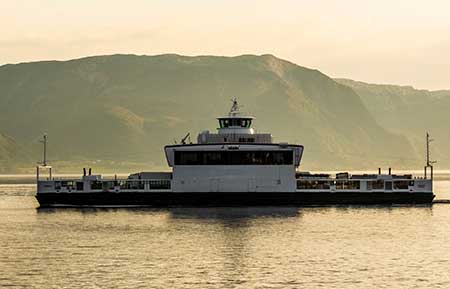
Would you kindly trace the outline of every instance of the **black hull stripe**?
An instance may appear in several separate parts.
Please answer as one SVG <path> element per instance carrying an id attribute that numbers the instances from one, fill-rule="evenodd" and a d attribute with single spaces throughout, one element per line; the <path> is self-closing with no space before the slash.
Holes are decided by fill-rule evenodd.
<path id="1" fill-rule="evenodd" d="M 221 192 L 203 193 L 179 193 L 155 192 L 111 193 L 105 192 L 103 193 L 38 193 L 36 197 L 41 207 L 61 207 L 70 206 L 74 207 L 91 206 L 120 207 L 177 207 L 181 206 L 192 207 L 208 207 L 212 206 L 216 207 L 233 206 L 296 206 L 327 205 L 381 205 L 404 204 L 431 204 L 434 198 L 434 194 L 429 192 L 418 192 L 412 193 L 406 192 L 395 192 L 385 193 L 381 192 L 367 193 L 343 192 L 335 193 L 323 192 L 306 193 L 308 192 L 274 193 L 225 193 Z"/>

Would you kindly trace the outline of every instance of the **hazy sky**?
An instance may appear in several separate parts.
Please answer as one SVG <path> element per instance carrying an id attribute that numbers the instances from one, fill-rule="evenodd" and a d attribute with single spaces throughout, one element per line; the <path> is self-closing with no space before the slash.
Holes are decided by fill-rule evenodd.
<path id="1" fill-rule="evenodd" d="M 92 55 L 122 53 L 147 54 L 176 53 L 190 55 L 210 54 L 215 55 L 263 54 L 270 53 L 303 66 L 318 69 L 332 77 L 344 77 L 376 83 L 408 84 L 419 88 L 438 89 L 450 88 L 450 0 L 410 0 L 406 1 L 386 0 L 365 1 L 361 0 L 336 1 L 326 0 L 293 1 L 177 0 L 154 1 L 132 0 L 125 1 L 105 0 L 0 0 L 0 64 L 52 59 L 69 59 Z"/>

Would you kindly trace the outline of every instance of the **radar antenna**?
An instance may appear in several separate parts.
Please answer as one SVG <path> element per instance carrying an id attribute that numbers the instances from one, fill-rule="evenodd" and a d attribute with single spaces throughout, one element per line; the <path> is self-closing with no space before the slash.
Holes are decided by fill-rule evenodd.
<path id="1" fill-rule="evenodd" d="M 233 103 L 229 114 L 230 116 L 233 115 L 239 114 L 239 110 L 241 106 L 238 105 L 237 99 L 238 98 L 234 97 L 231 99 L 232 103 Z"/>
<path id="2" fill-rule="evenodd" d="M 431 139 L 429 134 L 427 131 L 426 136 L 426 165 L 424 168 L 424 174 L 425 180 L 427 177 L 427 172 L 429 168 L 430 170 L 430 176 L 432 180 L 433 178 L 433 164 L 437 162 L 432 160 L 431 159 L 430 145 L 433 140 L 434 139 Z"/>

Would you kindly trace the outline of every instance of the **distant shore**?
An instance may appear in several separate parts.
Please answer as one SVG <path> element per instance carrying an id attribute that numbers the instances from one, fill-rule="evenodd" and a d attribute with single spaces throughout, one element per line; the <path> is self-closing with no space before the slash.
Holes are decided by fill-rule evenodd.
<path id="1" fill-rule="evenodd" d="M 0 174 L 0 184 L 32 184 L 36 183 L 36 175 L 32 174 Z M 55 178 L 72 178 L 77 179 L 81 178 L 81 174 L 59 174 L 52 176 Z M 104 177 L 108 178 L 112 178 L 117 175 L 117 177 L 121 178 L 125 178 L 129 175 L 128 173 L 124 173 L 114 174 L 107 173 L 105 174 L 100 174 Z"/>
<path id="2" fill-rule="evenodd" d="M 0 174 L 0 184 L 32 184 L 36 183 L 36 174 Z M 434 180 L 441 181 L 450 181 L 450 170 L 434 170 Z M 396 171 L 393 171 L 392 174 L 411 174 L 415 177 L 423 177 L 423 171 L 419 170 L 400 170 Z M 114 178 L 115 175 L 119 178 L 125 178 L 131 173 L 121 173 L 113 174 L 109 173 L 97 173 L 106 178 Z M 77 179 L 81 177 L 81 174 L 57 174 L 52 177 L 56 178 L 72 178 Z M 378 171 L 348 171 L 352 174 L 376 174 Z M 343 171 L 310 171 L 313 173 L 328 173 L 332 175 Z M 387 173 L 387 171 L 383 170 L 382 173 Z"/>

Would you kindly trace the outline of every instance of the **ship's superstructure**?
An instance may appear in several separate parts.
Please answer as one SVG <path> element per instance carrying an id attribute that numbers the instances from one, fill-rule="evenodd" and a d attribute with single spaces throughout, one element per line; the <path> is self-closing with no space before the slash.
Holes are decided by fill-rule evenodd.
<path id="1" fill-rule="evenodd" d="M 230 112 L 228 116 L 218 117 L 219 125 L 217 134 L 213 134 L 206 131 L 199 134 L 197 144 L 170 145 L 165 147 L 166 156 L 169 166 L 173 168 L 172 192 L 264 192 L 295 191 L 295 172 L 300 163 L 304 146 L 272 143 L 272 135 L 257 133 L 251 126 L 253 117 L 241 115 L 237 102 L 235 99 Z"/>
<path id="2" fill-rule="evenodd" d="M 143 172 L 130 175 L 127 179 L 105 179 L 100 175 L 86 174 L 86 169 L 81 179 L 52 179 L 40 180 L 38 166 L 38 187 L 37 198 L 41 206 L 237 206 L 260 205 L 291 205 L 356 204 L 431 203 L 434 197 L 431 179 L 414 178 L 410 175 L 377 174 L 373 175 L 352 175 L 345 173 L 335 175 L 302 173 L 297 171 L 302 158 L 303 146 L 285 143 L 273 143 L 271 133 L 257 133 L 252 126 L 253 117 L 241 114 L 235 98 L 232 107 L 228 115 L 218 118 L 219 126 L 217 133 L 206 131 L 199 133 L 196 144 L 186 143 L 185 137 L 180 144 L 168 145 L 164 148 L 168 165 L 172 168 L 172 172 Z"/>

